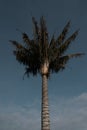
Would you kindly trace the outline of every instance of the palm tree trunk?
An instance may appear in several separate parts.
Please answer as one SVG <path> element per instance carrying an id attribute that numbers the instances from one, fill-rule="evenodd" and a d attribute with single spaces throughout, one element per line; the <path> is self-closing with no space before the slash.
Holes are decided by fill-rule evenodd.
<path id="1" fill-rule="evenodd" d="M 41 115 L 41 130 L 50 130 L 50 120 L 49 115 L 48 102 L 48 90 L 47 81 L 47 77 L 44 73 L 44 75 L 42 75 L 42 104 L 41 108 L 42 106 Z"/>

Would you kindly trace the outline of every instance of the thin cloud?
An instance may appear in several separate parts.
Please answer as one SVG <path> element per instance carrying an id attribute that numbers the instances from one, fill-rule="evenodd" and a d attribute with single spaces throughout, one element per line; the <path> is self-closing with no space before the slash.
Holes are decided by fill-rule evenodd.
<path id="1" fill-rule="evenodd" d="M 56 130 L 60 129 L 63 130 L 87 130 L 87 93 L 84 93 L 80 95 L 80 96 L 69 99 L 66 99 L 62 101 L 61 99 L 60 102 L 58 101 L 59 104 L 57 106 L 56 103 L 53 107 L 52 105 L 52 110 L 51 119 L 53 123 L 52 124 L 52 128 Z"/>
<path id="2" fill-rule="evenodd" d="M 37 124 L 40 124 L 40 114 L 38 110 L 34 108 L 34 109 L 32 108 L 28 110 L 27 111 L 24 107 L 18 106 L 14 105 L 16 106 L 9 106 L 8 111 L 7 110 L 5 111 L 6 108 L 5 107 L 3 113 L 0 114 L 0 129 L 3 130 L 16 130 L 14 129 L 19 130 L 32 130 L 36 129 L 36 130 L 40 129 L 40 125 Z"/>
<path id="3" fill-rule="evenodd" d="M 61 97 L 60 101 L 56 99 L 55 100 L 55 104 L 54 101 L 51 101 L 50 111 L 51 113 L 50 118 L 51 116 L 51 129 L 59 130 L 57 129 L 66 130 L 87 130 L 87 93 L 84 93 L 76 97 L 74 97 L 70 99 L 63 99 L 63 101 Z M 35 103 L 31 106 L 27 104 L 25 107 L 16 105 L 9 105 L 7 108 L 3 106 L 0 106 L 0 130 L 40 130 L 40 123 L 41 125 L 40 118 L 40 111 Z"/>

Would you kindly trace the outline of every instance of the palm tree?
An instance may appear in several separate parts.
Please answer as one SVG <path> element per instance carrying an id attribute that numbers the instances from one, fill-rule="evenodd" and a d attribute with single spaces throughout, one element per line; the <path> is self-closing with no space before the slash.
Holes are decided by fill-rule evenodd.
<path id="1" fill-rule="evenodd" d="M 78 57 L 82 55 L 83 55 L 83 53 L 79 53 L 64 55 L 64 54 L 68 48 L 72 41 L 74 41 L 77 35 L 79 30 L 77 30 L 68 38 L 67 39 L 67 34 L 70 27 L 70 21 L 67 23 L 63 30 L 57 38 L 53 35 L 51 39 L 49 41 L 49 37 L 47 29 L 45 20 L 43 16 L 40 18 L 40 22 L 39 26 L 38 24 L 34 17 L 32 17 L 33 25 L 34 23 L 34 32 L 33 39 L 30 39 L 26 33 L 22 33 L 22 36 L 24 45 L 19 43 L 19 42 L 11 40 L 10 42 L 16 47 L 14 51 L 13 52 L 16 57 L 16 60 L 21 63 L 25 66 L 25 75 L 26 73 L 28 77 L 30 73 L 31 74 L 36 75 L 39 73 L 41 75 L 42 79 L 42 98 L 41 117 L 41 130 L 50 130 L 50 121 L 49 114 L 48 93 L 48 88 L 47 83 L 49 76 L 50 78 L 51 73 L 57 73 L 61 70 L 64 70 L 68 61 L 72 58 L 74 57 Z"/>

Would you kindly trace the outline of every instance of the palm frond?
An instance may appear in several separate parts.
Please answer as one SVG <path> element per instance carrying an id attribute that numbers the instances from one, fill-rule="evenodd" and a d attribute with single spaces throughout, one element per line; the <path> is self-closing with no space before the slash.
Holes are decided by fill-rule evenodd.
<path id="1" fill-rule="evenodd" d="M 73 54 L 70 54 L 63 57 L 65 57 L 70 58 L 68 59 L 73 58 L 76 57 L 74 58 L 80 57 L 86 54 L 84 53 L 77 53 Z"/>
<path id="2" fill-rule="evenodd" d="M 45 18 L 42 16 L 40 19 L 40 25 L 41 29 L 45 31 L 46 33 L 47 30 Z"/>
<path id="3" fill-rule="evenodd" d="M 54 33 L 49 44 L 48 51 L 48 56 L 49 62 L 52 61 L 55 51 L 56 47 L 56 43 L 54 35 Z"/>
<path id="4" fill-rule="evenodd" d="M 66 60 L 64 59 L 68 60 L 75 57 L 76 58 L 84 55 L 84 53 L 77 53 L 73 54 L 70 54 L 63 56 L 58 59 L 62 60 Z"/>
<path id="5" fill-rule="evenodd" d="M 76 57 L 74 58 L 80 57 L 84 55 L 84 53 L 78 53 L 74 54 L 71 54 L 59 57 L 60 58 L 55 59 L 55 61 L 51 62 L 50 66 L 50 70 L 53 72 L 57 72 L 56 73 L 61 70 L 64 70 L 66 66 L 65 66 L 70 59 Z"/>
<path id="6" fill-rule="evenodd" d="M 41 32 L 40 38 L 41 40 L 40 45 L 43 59 L 47 58 L 47 52 L 49 44 L 48 41 L 48 34 L 47 30 L 46 23 L 43 16 L 42 16 L 40 20 L 40 34 Z"/>
<path id="7" fill-rule="evenodd" d="M 48 33 L 45 20 L 43 16 L 42 16 L 40 20 L 40 24 L 41 36 L 44 41 L 47 40 L 48 40 Z"/>
<path id="8" fill-rule="evenodd" d="M 26 48 L 31 49 L 34 51 L 36 50 L 37 52 L 38 47 L 37 49 L 38 45 L 37 43 L 37 46 L 34 40 L 30 40 L 27 34 L 25 33 L 21 34 L 23 35 L 23 39 L 26 44 L 27 44 Z"/>
<path id="9" fill-rule="evenodd" d="M 70 59 L 76 57 L 74 58 L 80 57 L 84 55 L 84 53 L 74 53 L 76 54 L 71 54 L 63 56 L 59 58 L 59 63 L 61 68 L 65 68 L 66 63 L 70 60 Z"/>
<path id="10" fill-rule="evenodd" d="M 60 46 L 58 50 L 59 50 L 60 55 L 61 55 L 66 51 L 73 40 L 75 40 L 75 39 L 78 34 L 78 31 L 80 30 L 76 30 L 64 43 Z"/>
<path id="11" fill-rule="evenodd" d="M 54 33 L 53 35 L 50 42 L 49 47 L 50 48 L 56 47 L 55 46 L 56 43 Z"/>
<path id="12" fill-rule="evenodd" d="M 34 26 L 34 38 L 35 40 L 39 39 L 39 27 L 37 21 L 36 22 L 35 17 L 32 17 L 32 19 Z"/>
<path id="13" fill-rule="evenodd" d="M 62 32 L 57 39 L 56 42 L 58 46 L 61 45 L 65 38 L 68 32 L 70 25 L 71 22 L 69 21 L 64 28 Z"/>
<path id="14" fill-rule="evenodd" d="M 22 33 L 22 37 L 25 44 L 26 42 L 27 47 L 31 45 L 31 41 L 26 33 Z"/>
<path id="15" fill-rule="evenodd" d="M 12 40 L 9 41 L 18 49 L 25 49 L 25 47 L 21 45 L 21 44 L 16 41 Z"/>

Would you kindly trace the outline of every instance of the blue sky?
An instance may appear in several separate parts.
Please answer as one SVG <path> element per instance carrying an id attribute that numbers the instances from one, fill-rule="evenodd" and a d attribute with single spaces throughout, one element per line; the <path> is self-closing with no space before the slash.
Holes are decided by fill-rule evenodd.
<path id="1" fill-rule="evenodd" d="M 32 16 L 35 16 L 38 21 L 41 15 L 45 16 L 47 22 L 48 30 L 51 37 L 55 31 L 57 36 L 62 30 L 66 23 L 71 19 L 71 28 L 70 33 L 73 33 L 76 29 L 81 28 L 76 40 L 72 44 L 69 49 L 68 53 L 75 52 L 87 52 L 87 35 L 86 37 L 87 31 L 87 1 L 77 0 L 43 0 L 45 1 L 39 0 L 35 1 L 35 0 L 6 0 L 0 0 L 0 130 L 40 130 L 40 123 L 41 89 L 41 76 L 26 78 L 25 76 L 25 80 L 23 80 L 24 66 L 20 65 L 15 59 L 12 52 L 13 46 L 9 42 L 9 40 L 16 40 L 22 42 L 20 30 L 27 33 L 32 38 Z M 66 67 L 66 70 L 57 74 L 51 75 L 48 85 L 49 85 L 49 96 L 51 124 L 51 129 L 59 130 L 57 129 L 66 130 L 87 130 L 87 54 L 84 57 L 76 59 L 72 59 Z M 16 30 L 19 29 L 20 31 Z"/>

